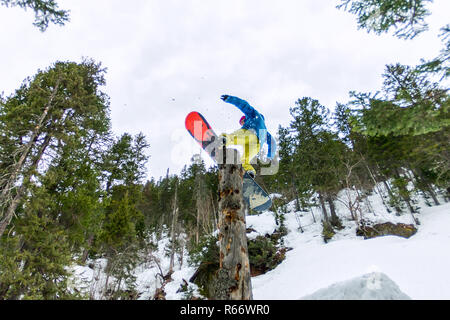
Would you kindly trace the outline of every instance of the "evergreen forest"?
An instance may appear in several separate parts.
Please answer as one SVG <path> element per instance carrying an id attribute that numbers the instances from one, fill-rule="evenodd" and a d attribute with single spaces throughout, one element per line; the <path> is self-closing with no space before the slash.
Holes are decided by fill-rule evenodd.
<path id="1" fill-rule="evenodd" d="M 0 300 L 90 299 L 72 287 L 70 266 L 87 264 L 96 259 L 105 259 L 108 282 L 106 299 L 132 299 L 135 286 L 134 268 L 148 260 L 158 238 L 170 236 L 171 243 L 167 254 L 187 260 L 180 252 L 185 246 L 196 262 L 215 259 L 211 250 L 201 251 L 206 247 L 214 247 L 214 235 L 218 221 L 218 168 L 205 166 L 204 154 L 194 155 L 179 174 L 168 172 L 165 176 L 147 179 L 147 163 L 152 154 L 152 140 L 142 134 L 114 135 L 111 128 L 110 98 L 106 93 L 107 66 L 90 58 L 83 58 L 81 62 L 56 61 L 44 70 L 30 70 L 29 76 L 10 95 L 0 94 Z M 296 211 L 308 212 L 311 207 L 320 207 L 322 211 L 323 239 L 327 242 L 343 225 L 334 208 L 337 202 L 347 206 L 349 219 L 359 225 L 365 223 L 361 203 L 370 207 L 369 195 L 378 194 L 387 211 L 395 215 L 410 215 L 418 229 L 421 223 L 420 209 L 415 198 L 420 195 L 431 207 L 450 200 L 450 101 L 448 89 L 450 70 L 450 24 L 441 28 L 442 50 L 431 60 L 423 60 L 416 65 L 388 64 L 382 74 L 383 84 L 376 92 L 350 92 L 348 100 L 326 107 L 317 98 L 299 95 L 297 100 L 283 107 L 290 111 L 290 124 L 273 133 L 278 143 L 279 171 L 273 175 L 259 175 L 266 165 L 262 158 L 256 165 L 258 183 L 274 197 L 272 210 L 282 226 L 282 215 L 288 203 L 295 201 Z M 337 9 L 355 15 L 359 29 L 378 34 L 389 32 L 400 41 L 408 41 L 427 30 L 427 20 L 431 14 L 426 8 L 427 0 L 341 0 Z M 15 1 L 0 0 L 0 11 L 12 6 L 27 8 L 35 13 L 35 27 L 44 32 L 55 24 L 62 28 L 70 22 L 70 10 L 60 10 L 54 0 Z M 276 267 L 263 256 L 274 247 L 266 238 L 248 246 L 256 253 L 251 259 L 252 265 L 264 270 Z M 346 196 L 342 189 L 357 193 L 357 198 Z"/>

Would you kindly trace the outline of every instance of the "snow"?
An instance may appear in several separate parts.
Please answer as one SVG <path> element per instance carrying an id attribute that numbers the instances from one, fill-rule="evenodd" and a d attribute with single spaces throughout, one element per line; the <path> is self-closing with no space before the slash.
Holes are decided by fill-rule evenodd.
<path id="1" fill-rule="evenodd" d="M 336 283 L 349 280 L 373 272 L 381 273 L 385 275 L 397 284 L 401 291 L 413 299 L 450 299 L 450 253 L 448 249 L 450 244 L 450 202 L 443 205 L 432 207 L 423 207 L 422 212 L 419 216 L 421 222 L 417 234 L 409 239 L 392 236 L 381 237 L 368 240 L 356 236 L 356 227 L 346 222 L 346 228 L 338 233 L 329 243 L 325 244 L 320 235 L 321 227 L 320 223 L 313 224 L 307 227 L 303 227 L 304 233 L 298 232 L 298 223 L 294 212 L 286 213 L 286 225 L 290 231 L 285 240 L 285 245 L 294 249 L 286 253 L 286 258 L 276 269 L 252 279 L 254 299 L 283 300 L 299 299 Z M 312 218 L 305 213 L 300 219 L 308 224 Z M 408 214 L 394 218 L 394 220 L 404 220 L 408 219 Z M 383 212 L 379 206 L 374 212 Z"/>
<path id="2" fill-rule="evenodd" d="M 320 290 L 310 295 L 304 297 L 300 300 L 410 300 L 411 298 L 404 294 L 395 283 L 389 277 L 382 273 L 374 272 L 369 274 L 346 281 L 334 284 L 326 288 Z"/>
<path id="3" fill-rule="evenodd" d="M 265 274 L 252 278 L 254 300 L 343 299 L 355 300 L 360 299 L 412 299 L 435 300 L 450 299 L 450 231 L 450 203 L 446 203 L 442 200 L 441 205 L 430 207 L 425 205 L 423 200 L 418 199 L 421 210 L 416 216 L 421 223 L 416 234 L 409 239 L 393 236 L 387 236 L 366 240 L 356 235 L 356 223 L 350 219 L 349 211 L 342 202 L 336 202 L 336 209 L 343 222 L 345 228 L 341 230 L 326 244 L 322 238 L 321 211 L 317 206 L 306 212 L 295 212 L 295 202 L 286 205 L 285 224 L 289 232 L 283 239 L 285 246 L 293 249 L 286 252 L 286 259 L 273 270 Z M 169 268 L 170 259 L 165 253 L 169 243 L 168 236 L 158 241 L 158 249 L 152 253 L 153 257 L 148 263 L 136 269 L 138 291 L 142 293 L 139 299 L 151 299 L 155 291 L 161 284 L 159 266 L 166 274 Z M 409 213 L 405 213 L 400 216 L 387 212 L 378 194 L 373 194 L 363 206 L 363 219 L 374 222 L 413 223 L 413 219 Z M 178 291 L 184 280 L 188 281 L 196 270 L 195 266 L 191 266 L 186 262 L 189 253 L 185 250 L 183 265 L 175 258 L 175 271 L 172 276 L 173 280 L 165 286 L 166 300 L 179 300 L 184 298 L 184 294 Z M 271 234 L 277 228 L 274 213 L 266 210 L 263 214 L 246 216 L 247 228 L 255 229 L 248 235 L 251 240 L 259 235 Z M 101 298 L 101 288 L 99 284 L 104 283 L 104 274 L 86 267 L 76 267 L 77 275 L 81 278 L 81 273 L 89 284 L 87 289 L 95 293 L 94 298 Z M 198 288 L 193 284 L 189 283 L 190 289 L 199 297 Z M 343 192 L 339 195 L 343 201 L 352 193 Z M 104 266 L 105 261 L 96 261 L 99 267 Z"/>
<path id="4" fill-rule="evenodd" d="M 157 243 L 157 249 L 149 254 L 148 262 L 139 266 L 134 270 L 137 286 L 136 290 L 141 293 L 139 300 L 147 300 L 152 299 L 156 289 L 161 287 L 162 281 L 159 275 L 162 271 L 166 276 L 170 267 L 170 257 L 166 254 L 166 250 L 170 247 L 170 238 L 166 235 L 161 240 L 157 241 L 154 237 L 153 241 Z M 95 268 L 93 269 L 87 266 L 78 266 L 74 268 L 75 273 L 79 283 L 89 283 L 87 289 L 93 298 L 97 300 L 104 299 L 104 286 L 106 282 L 106 275 L 103 271 L 106 265 L 106 259 L 100 259 L 95 261 Z M 180 300 L 184 298 L 184 292 L 178 292 L 184 280 L 188 282 L 190 278 L 196 270 L 195 266 L 190 266 L 185 260 L 181 265 L 176 255 L 174 263 L 174 272 L 172 276 L 173 281 L 167 283 L 165 287 L 166 297 L 167 300 Z M 198 289 L 195 284 L 189 283 L 189 288 L 199 297 Z M 184 260 L 188 257 L 188 253 L 185 249 L 183 253 Z"/>

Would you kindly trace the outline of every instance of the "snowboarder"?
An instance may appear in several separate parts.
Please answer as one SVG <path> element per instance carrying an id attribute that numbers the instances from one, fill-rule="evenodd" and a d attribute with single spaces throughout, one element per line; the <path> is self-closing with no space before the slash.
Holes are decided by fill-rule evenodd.
<path id="1" fill-rule="evenodd" d="M 226 146 L 235 145 L 240 145 L 243 149 L 243 153 L 241 156 L 241 160 L 243 168 L 253 179 L 256 175 L 256 171 L 250 163 L 254 157 L 256 157 L 266 142 L 268 146 L 267 158 L 272 159 L 275 157 L 276 145 L 275 141 L 269 133 L 265 124 L 264 116 L 252 107 L 248 102 L 237 97 L 222 94 L 221 99 L 226 102 L 232 104 L 242 111 L 246 115 L 240 118 L 239 122 L 242 127 L 236 131 L 230 134 L 223 133 L 221 136 Z"/>

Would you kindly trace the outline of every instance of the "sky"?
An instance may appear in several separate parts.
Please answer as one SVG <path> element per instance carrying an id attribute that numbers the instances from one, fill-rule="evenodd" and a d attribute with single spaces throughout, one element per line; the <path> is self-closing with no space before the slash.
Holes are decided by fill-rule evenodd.
<path id="1" fill-rule="evenodd" d="M 43 33 L 33 26 L 33 12 L 0 6 L 0 91 L 9 96 L 28 77 L 58 61 L 81 61 L 83 57 L 92 58 L 107 68 L 106 85 L 102 90 L 110 96 L 112 129 L 117 136 L 127 132 L 132 134 L 143 133 L 150 145 L 147 178 L 158 178 L 166 174 L 167 168 L 172 173 L 178 173 L 200 149 L 183 127 L 185 116 L 193 110 L 202 113 L 217 133 L 231 132 L 239 128 L 238 122 L 242 114 L 238 109 L 220 100 L 222 94 L 234 95 L 246 100 L 265 116 L 268 129 L 275 136 L 279 125 L 286 126 L 290 123 L 289 108 L 294 106 L 297 99 L 307 96 L 315 99 L 332 110 L 337 102 L 346 103 L 349 99 L 349 91 L 374 92 L 382 87 L 382 74 L 387 64 L 397 63 L 417 65 L 421 58 L 430 59 L 436 57 L 444 45 L 438 37 L 440 28 L 449 22 L 450 0 L 436 0 L 428 6 L 433 14 L 427 19 L 429 30 L 412 40 L 400 40 L 389 34 L 378 35 L 357 29 L 356 16 L 336 8 L 339 0 L 282 0 L 132 0 L 125 2 L 118 0 L 58 0 L 59 8 L 70 10 L 70 21 L 63 27 L 52 25 Z M 207 166 L 213 162 L 203 153 Z"/>

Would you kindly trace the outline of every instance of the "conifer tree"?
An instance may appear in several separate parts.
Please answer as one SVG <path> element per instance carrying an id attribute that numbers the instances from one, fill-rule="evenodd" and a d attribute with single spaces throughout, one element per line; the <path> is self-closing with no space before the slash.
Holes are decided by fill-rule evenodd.
<path id="1" fill-rule="evenodd" d="M 44 160 L 48 154 L 49 159 L 59 159 L 64 151 L 74 146 L 93 146 L 105 136 L 110 128 L 108 113 L 109 104 L 107 95 L 101 92 L 100 87 L 105 84 L 103 75 L 105 71 L 100 65 L 91 60 L 86 60 L 79 64 L 71 62 L 58 62 L 45 71 L 40 71 L 32 78 L 27 79 L 21 87 L 11 96 L 2 101 L 2 107 L 0 113 L 0 129 L 1 133 L 0 156 L 2 160 L 0 183 L 2 188 L 0 196 L 0 237 L 11 221 L 19 204 L 24 199 L 27 190 L 37 172 L 45 171 Z"/>
<path id="2" fill-rule="evenodd" d="M 329 111 L 316 100 L 305 97 L 297 101 L 295 106 L 290 111 L 293 118 L 288 129 L 280 129 L 280 167 L 283 169 L 286 165 L 289 171 L 299 173 L 295 181 L 295 188 L 299 193 L 310 196 L 312 192 L 316 192 L 323 211 L 325 223 L 330 223 L 338 227 L 340 223 L 335 210 L 333 202 L 335 196 L 340 189 L 341 184 L 342 165 L 339 159 L 339 154 L 345 151 L 346 147 L 339 139 L 329 128 Z M 329 216 L 326 203 L 328 203 L 330 210 Z"/>

